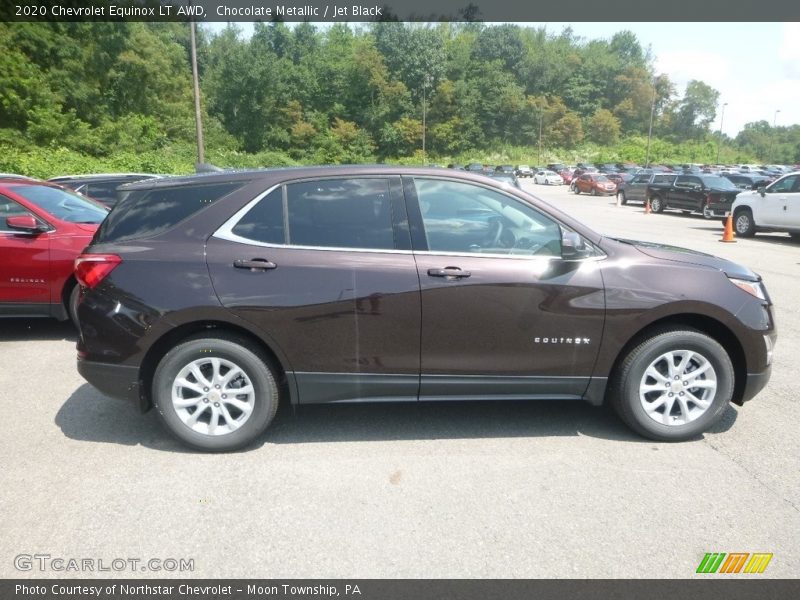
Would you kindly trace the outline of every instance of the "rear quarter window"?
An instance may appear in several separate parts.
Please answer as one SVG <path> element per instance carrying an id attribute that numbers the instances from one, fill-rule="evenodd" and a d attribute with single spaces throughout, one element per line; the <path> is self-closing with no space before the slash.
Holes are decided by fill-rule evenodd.
<path id="1" fill-rule="evenodd" d="M 184 220 L 243 186 L 247 182 L 227 182 L 216 184 L 194 185 L 131 191 L 119 202 L 103 223 L 96 238 L 97 242 L 112 242 L 153 237 L 170 229 Z"/>

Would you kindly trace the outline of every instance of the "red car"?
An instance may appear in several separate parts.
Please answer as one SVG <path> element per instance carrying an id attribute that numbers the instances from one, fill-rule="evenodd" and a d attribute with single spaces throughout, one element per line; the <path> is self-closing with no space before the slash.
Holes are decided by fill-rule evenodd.
<path id="1" fill-rule="evenodd" d="M 89 243 L 98 227 L 108 213 L 108 208 L 59 186 L 37 181 L 14 179 L 0 179 L 0 288 L 0 317 L 52 317 L 62 320 L 74 318 L 79 291 L 73 272 L 74 260 Z"/>
<path id="2" fill-rule="evenodd" d="M 612 195 L 616 193 L 617 186 L 604 175 L 597 173 L 584 173 L 573 181 L 574 191 L 576 194 L 585 193 L 589 193 L 593 195 Z"/>

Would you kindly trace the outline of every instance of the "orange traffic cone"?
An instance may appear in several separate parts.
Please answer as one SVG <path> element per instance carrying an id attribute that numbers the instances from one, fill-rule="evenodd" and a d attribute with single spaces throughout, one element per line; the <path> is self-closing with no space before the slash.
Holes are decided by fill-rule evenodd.
<path id="1" fill-rule="evenodd" d="M 724 232 L 722 237 L 721 242 L 736 242 L 733 230 L 732 219 L 732 215 L 729 213 L 725 222 Z"/>
<path id="2" fill-rule="evenodd" d="M 651 209 L 649 197 L 646 201 L 645 206 L 645 214 L 651 214 Z"/>

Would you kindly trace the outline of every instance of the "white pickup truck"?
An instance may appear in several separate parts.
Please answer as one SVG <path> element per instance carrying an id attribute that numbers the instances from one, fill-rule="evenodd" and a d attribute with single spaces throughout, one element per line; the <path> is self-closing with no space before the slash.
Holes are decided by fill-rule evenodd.
<path id="1" fill-rule="evenodd" d="M 733 221 L 736 235 L 743 237 L 750 237 L 760 231 L 767 231 L 788 232 L 794 240 L 800 241 L 800 172 L 795 172 L 785 175 L 768 186 L 755 191 L 747 191 L 738 194 L 732 206 Z"/>

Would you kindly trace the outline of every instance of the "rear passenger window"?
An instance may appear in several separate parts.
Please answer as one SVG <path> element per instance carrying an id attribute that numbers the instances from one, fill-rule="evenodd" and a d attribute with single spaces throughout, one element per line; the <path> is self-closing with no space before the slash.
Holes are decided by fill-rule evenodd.
<path id="1" fill-rule="evenodd" d="M 239 188 L 247 182 L 238 181 L 216 184 L 161 188 L 131 191 L 119 202 L 100 227 L 97 241 L 108 242 L 151 237 L 166 231 L 189 217 Z"/>
<path id="2" fill-rule="evenodd" d="M 273 244 L 285 244 L 283 209 L 283 198 L 282 187 L 278 187 L 262 199 L 250 210 L 243 217 L 232 229 L 233 234 L 254 241 Z"/>
<path id="3" fill-rule="evenodd" d="M 288 231 L 288 244 L 295 245 L 334 248 L 383 249 L 394 249 L 394 241 L 388 180 L 379 178 L 353 178 L 309 181 L 287 185 Z"/>

